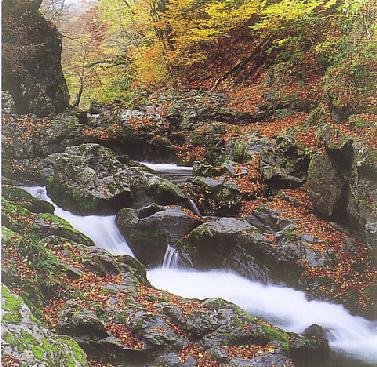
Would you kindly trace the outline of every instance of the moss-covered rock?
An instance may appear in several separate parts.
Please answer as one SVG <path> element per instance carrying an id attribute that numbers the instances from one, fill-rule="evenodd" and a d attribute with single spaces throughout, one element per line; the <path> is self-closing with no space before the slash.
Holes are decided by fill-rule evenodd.
<path id="1" fill-rule="evenodd" d="M 186 235 L 193 229 L 201 223 L 197 218 L 178 207 L 166 207 L 155 205 L 151 205 L 138 210 L 126 208 L 119 211 L 116 218 L 116 222 L 131 249 L 135 255 L 144 265 L 152 267 L 161 265 L 168 246 L 173 246 L 178 240 Z"/>
<path id="2" fill-rule="evenodd" d="M 2 331 L 2 361 L 12 357 L 19 367 L 39 366 L 54 367 L 58 366 L 77 367 L 89 367 L 85 353 L 74 340 L 68 337 L 59 337 L 53 334 L 36 320 L 29 309 L 20 297 L 11 292 L 8 287 L 2 285 L 2 312 L 3 316 Z"/>
<path id="3" fill-rule="evenodd" d="M 18 187 L 10 186 L 2 186 L 2 196 L 8 200 L 24 207 L 31 212 L 36 213 L 47 213 L 54 214 L 55 209 L 52 204 L 34 197 L 30 194 L 24 190 Z"/>

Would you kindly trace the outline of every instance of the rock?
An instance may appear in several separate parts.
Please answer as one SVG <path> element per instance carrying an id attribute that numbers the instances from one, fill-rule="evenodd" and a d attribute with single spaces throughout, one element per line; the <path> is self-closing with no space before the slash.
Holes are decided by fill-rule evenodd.
<path id="1" fill-rule="evenodd" d="M 44 19 L 34 2 L 27 2 L 20 0 L 4 0 L 3 5 L 3 61 L 2 88 L 11 94 L 15 102 L 15 108 L 18 113 L 32 113 L 42 116 L 59 113 L 68 107 L 69 98 L 68 89 L 62 71 L 61 61 L 62 39 L 57 29 Z"/>
<path id="2" fill-rule="evenodd" d="M 124 207 L 138 207 L 150 204 L 154 202 L 161 204 L 174 204 L 185 203 L 187 199 L 178 187 L 169 181 L 149 173 L 141 168 L 127 166 L 120 162 L 117 156 L 109 149 L 92 143 L 67 148 L 64 153 L 55 153 L 48 156 L 43 163 L 45 168 L 50 167 L 54 175 L 47 178 L 47 190 L 53 200 L 61 206 L 77 213 L 86 214 L 102 212 L 113 213 Z"/>
<path id="3" fill-rule="evenodd" d="M 190 256 L 194 268 L 205 269 L 222 268 L 233 269 L 244 276 L 266 282 L 269 278 L 269 271 L 255 256 L 259 248 L 264 248 L 268 245 L 268 241 L 261 235 L 257 229 L 246 222 L 232 218 L 221 218 L 216 220 L 207 222 L 196 228 L 187 236 L 177 243 L 177 248 Z"/>
<path id="4" fill-rule="evenodd" d="M 21 160 L 45 157 L 50 154 L 56 152 L 63 152 L 68 146 L 81 144 L 88 139 L 84 133 L 86 126 L 82 125 L 75 113 L 67 113 L 44 119 L 33 116 L 17 116 L 8 120 L 6 124 L 4 124 L 2 132 L 4 145 L 4 158 L 15 160 L 13 159 Z"/>
<path id="5" fill-rule="evenodd" d="M 306 180 L 309 163 L 309 159 L 303 150 L 296 145 L 290 138 L 285 137 L 281 137 L 276 140 L 276 148 L 271 147 L 262 152 L 261 157 L 261 172 L 269 187 L 276 189 L 285 188 L 292 188 L 301 186 Z"/>
<path id="6" fill-rule="evenodd" d="M 2 224 L 16 232 L 26 232 L 30 231 L 36 235 L 44 237 L 62 237 L 80 244 L 88 246 L 94 246 L 94 242 L 89 238 L 75 229 L 65 220 L 55 215 L 47 213 L 42 213 L 36 214 L 32 213 L 26 208 L 19 204 L 14 203 L 2 198 Z M 21 225 L 19 220 L 23 221 Z"/>
<path id="7" fill-rule="evenodd" d="M 2 91 L 1 94 L 1 102 L 2 110 L 3 114 L 7 114 L 10 115 L 15 113 L 15 103 L 11 95 L 6 91 Z"/>
<path id="8" fill-rule="evenodd" d="M 120 273 L 120 269 L 115 260 L 110 254 L 109 252 L 103 249 L 97 247 L 91 249 L 86 254 L 85 259 L 83 263 L 85 267 L 91 271 L 96 273 L 100 275 L 116 275 Z"/>
<path id="9" fill-rule="evenodd" d="M 6 365 L 8 361 L 14 361 L 12 365 L 27 366 L 67 366 L 73 363 L 77 367 L 90 367 L 85 353 L 72 338 L 65 336 L 57 336 L 43 326 L 32 314 L 28 306 L 26 306 L 22 298 L 16 295 L 5 286 L 2 287 L 2 364 Z"/>
<path id="10" fill-rule="evenodd" d="M 138 312 L 130 317 L 129 326 L 132 331 L 150 348 L 165 348 L 172 347 L 178 349 L 180 349 L 189 343 L 185 338 L 178 336 L 170 326 L 166 322 L 163 318 L 158 315 L 153 315 L 149 313 Z"/>
<path id="11" fill-rule="evenodd" d="M 271 209 L 267 207 L 262 206 L 254 209 L 252 215 L 247 219 L 249 223 L 264 232 L 270 232 L 274 233 L 280 231 L 289 225 L 294 224 L 294 220 L 287 219 L 282 216 L 280 212 Z"/>
<path id="12" fill-rule="evenodd" d="M 345 183 L 341 176 L 327 155 L 321 156 L 316 155 L 311 161 L 308 174 L 308 181 L 306 187 L 315 207 L 318 212 L 327 216 L 332 216 L 339 208 L 340 201 L 342 197 L 342 193 L 344 190 Z"/>
<path id="13" fill-rule="evenodd" d="M 280 354 L 264 354 L 256 357 L 251 360 L 239 358 L 233 358 L 230 360 L 229 367 L 294 367 L 293 361 L 288 358 Z"/>
<path id="14" fill-rule="evenodd" d="M 20 188 L 12 186 L 2 186 L 2 196 L 13 203 L 22 205 L 25 208 L 34 213 L 47 213 L 54 214 L 55 209 L 53 205 L 45 201 L 35 198 L 30 194 L 24 190 Z"/>
<path id="15" fill-rule="evenodd" d="M 58 322 L 56 328 L 57 332 L 73 336 L 80 336 L 87 335 L 92 336 L 96 338 L 105 338 L 109 336 L 103 324 L 97 317 L 94 313 L 88 310 L 83 308 L 77 304 L 73 302 L 67 304 L 65 309 L 58 314 Z"/>
<path id="16" fill-rule="evenodd" d="M 332 136 L 333 132 L 325 130 L 324 137 L 326 149 L 324 154 L 314 157 L 310 165 L 307 186 L 308 193 L 313 202 L 315 209 L 320 213 L 347 227 L 367 243 L 372 251 L 377 255 L 377 212 L 376 208 L 377 198 L 377 166 L 375 162 L 375 152 L 369 148 L 364 147 L 361 143 L 355 143 L 346 136 L 336 139 Z"/>
<path id="17" fill-rule="evenodd" d="M 190 179 L 184 187 L 185 191 L 194 196 L 199 204 L 200 210 L 206 215 L 229 215 L 237 213 L 241 204 L 241 194 L 236 184 L 222 176 L 217 178 L 205 177 L 194 177 Z"/>
<path id="18" fill-rule="evenodd" d="M 326 331 L 319 325 L 314 324 L 305 329 L 302 337 L 295 338 L 292 343 L 290 350 L 290 355 L 296 360 L 307 360 L 310 356 L 317 355 L 316 359 L 322 360 L 325 359 L 330 351 L 330 349 L 326 335 Z"/>
<path id="19" fill-rule="evenodd" d="M 128 244 L 137 258 L 145 265 L 149 267 L 156 267 L 162 264 L 168 245 L 173 246 L 178 240 L 186 235 L 201 223 L 198 219 L 184 211 L 178 207 L 165 207 L 154 204 L 137 210 L 127 208 L 119 211 L 116 218 L 116 222 L 121 232 L 126 239 Z"/>

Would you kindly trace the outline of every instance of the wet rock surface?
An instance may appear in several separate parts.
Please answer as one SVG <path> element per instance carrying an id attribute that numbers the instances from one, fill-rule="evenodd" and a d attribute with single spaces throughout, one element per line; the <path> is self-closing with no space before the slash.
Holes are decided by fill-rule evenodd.
<path id="1" fill-rule="evenodd" d="M 178 207 L 165 207 L 154 204 L 140 209 L 134 209 L 126 208 L 119 211 L 117 215 L 116 221 L 119 228 L 136 257 L 145 265 L 149 267 L 161 266 L 168 246 L 172 246 L 180 239 L 189 233 L 193 229 L 201 224 L 201 220 L 190 213 Z"/>
<path id="2" fill-rule="evenodd" d="M 269 355 L 289 361 L 284 355 L 290 352 L 292 336 L 262 320 L 249 315 L 231 303 L 219 299 L 195 300 L 187 299 L 154 289 L 147 280 L 143 266 L 135 259 L 125 256 L 114 256 L 103 250 L 85 246 L 62 237 L 53 237 L 47 232 L 32 232 L 25 228 L 19 233 L 17 225 L 12 229 L 3 228 L 3 250 L 7 260 L 3 265 L 3 280 L 7 285 L 18 289 L 17 303 L 24 299 L 30 310 L 60 334 L 69 335 L 88 353 L 103 361 L 117 365 L 156 366 L 163 361 L 169 365 L 195 365 L 196 358 L 206 358 L 213 363 L 230 363 L 231 358 L 226 352 L 227 348 L 233 348 L 233 353 L 241 353 L 248 346 Z M 4 224 L 13 223 L 20 213 L 27 214 L 29 222 L 38 223 L 38 217 L 30 215 L 21 203 L 13 203 L 14 211 L 7 213 L 13 219 Z M 5 317 L 12 323 L 21 322 L 21 329 L 28 328 L 28 321 L 16 314 L 8 317 L 9 306 L 5 303 Z M 38 351 L 34 357 L 44 362 L 49 354 L 53 359 L 54 347 L 40 353 L 37 341 L 33 342 L 33 348 Z M 80 366 L 87 366 L 86 355 L 75 343 L 75 356 L 80 355 Z M 16 347 L 8 347 L 12 341 L 8 338 L 5 347 L 8 354 L 20 358 Z M 63 345 L 58 358 L 63 358 L 66 350 Z M 30 257 L 30 261 L 20 267 L 24 257 Z M 25 273 L 31 274 L 28 283 L 23 278 Z M 59 337 L 59 343 L 63 344 L 67 337 Z M 255 358 L 250 356 L 242 358 L 250 362 Z M 66 354 L 73 353 L 71 344 Z M 304 341 L 315 349 L 311 341 Z M 33 335 L 39 335 L 34 326 Z M 304 338 L 295 334 L 295 340 Z M 244 227 L 249 226 L 245 221 Z"/>

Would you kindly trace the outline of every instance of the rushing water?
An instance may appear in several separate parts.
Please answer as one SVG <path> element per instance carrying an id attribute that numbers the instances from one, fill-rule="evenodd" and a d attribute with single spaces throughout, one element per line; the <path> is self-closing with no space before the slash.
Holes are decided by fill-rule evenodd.
<path id="1" fill-rule="evenodd" d="M 129 255 L 134 256 L 126 241 L 121 234 L 115 222 L 115 215 L 109 215 L 105 216 L 93 215 L 83 216 L 74 214 L 57 206 L 48 196 L 47 193 L 46 188 L 38 186 L 32 187 L 22 187 L 27 191 L 34 196 L 38 198 L 49 202 L 54 205 L 56 215 L 68 221 L 72 226 L 92 239 L 97 246 L 106 249 L 113 254 L 118 255 Z"/>
<path id="2" fill-rule="evenodd" d="M 165 268 L 177 268 L 178 266 L 179 255 L 177 249 L 169 245 L 168 244 L 166 252 L 164 256 L 162 267 Z"/>
<path id="3" fill-rule="evenodd" d="M 289 288 L 270 285 L 263 285 L 227 271 L 217 270 L 207 272 L 183 269 L 178 269 L 178 253 L 173 247 L 168 246 L 162 267 L 148 271 L 148 278 L 154 286 L 184 297 L 199 298 L 217 297 L 223 298 L 236 304 L 247 311 L 265 318 L 286 330 L 300 332 L 314 323 L 318 324 L 328 329 L 331 349 L 340 353 L 332 356 L 331 360 L 318 364 L 309 362 L 301 367 L 350 367 L 377 366 L 377 324 L 364 318 L 353 316 L 342 306 L 320 301 L 308 301 L 303 292 Z M 127 254 L 134 256 L 115 224 L 115 216 L 81 216 L 73 214 L 56 206 L 47 195 L 45 187 L 23 187 L 34 196 L 52 203 L 55 207 L 55 214 L 65 219 L 92 239 L 98 246 L 106 249 L 113 254 Z"/>
<path id="4" fill-rule="evenodd" d="M 367 362 L 373 365 L 377 365 L 377 324 L 362 318 L 353 316 L 343 306 L 317 301 L 308 301 L 303 292 L 289 288 L 270 285 L 266 286 L 249 280 L 230 272 L 222 271 L 210 271 L 206 272 L 193 270 L 158 268 L 148 272 L 148 277 L 151 283 L 156 287 L 184 297 L 195 298 L 204 298 L 219 297 L 235 303 L 245 310 L 270 320 L 276 325 L 291 331 L 302 332 L 309 326 L 315 323 L 329 329 L 330 345 L 332 349 Z"/>
<path id="5" fill-rule="evenodd" d="M 152 170 L 156 174 L 164 177 L 176 183 L 184 182 L 188 177 L 192 176 L 193 168 L 186 166 L 182 166 L 175 164 L 166 164 L 146 162 L 139 162 Z"/>

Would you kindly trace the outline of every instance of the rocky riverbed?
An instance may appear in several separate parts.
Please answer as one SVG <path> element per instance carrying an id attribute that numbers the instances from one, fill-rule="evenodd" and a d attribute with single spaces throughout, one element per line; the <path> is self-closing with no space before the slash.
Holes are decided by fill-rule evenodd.
<path id="1" fill-rule="evenodd" d="M 166 115 L 150 116 L 141 122 L 118 108 L 96 105 L 91 114 L 76 110 L 49 118 L 9 114 L 4 116 L 3 139 L 3 273 L 5 318 L 3 332 L 5 362 L 31 365 L 114 366 L 300 366 L 300 359 L 329 355 L 326 331 L 314 325 L 303 334 L 285 331 L 227 301 L 215 298 L 199 299 L 184 298 L 153 287 L 146 276 L 146 270 L 161 266 L 169 251 L 173 251 L 176 266 L 200 270 L 225 269 L 261 284 L 276 284 L 304 291 L 310 298 L 344 305 L 351 313 L 372 319 L 376 317 L 376 211 L 372 204 L 376 198 L 374 151 L 367 141 L 362 141 L 330 124 L 324 124 L 310 151 L 299 138 L 315 115 L 293 110 L 289 112 L 295 122 L 271 134 L 272 118 L 277 111 L 262 106 L 258 115 L 244 114 L 214 103 L 223 96 L 209 95 L 206 103 L 182 103 L 191 97 L 174 98 Z M 193 166 L 179 179 L 161 171 L 161 166 L 139 163 L 150 161 L 152 156 L 155 162 Z M 90 223 L 106 232 L 112 226 L 118 225 L 115 239 L 104 235 L 98 240 L 90 237 Z M 50 203 L 34 197 L 20 187 L 46 186 Z M 78 221 L 83 214 L 82 234 L 58 214 Z M 141 106 L 135 116 L 147 115 L 149 110 Z"/>

